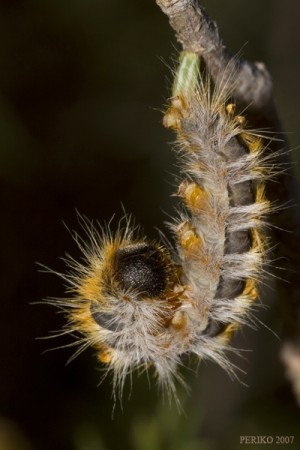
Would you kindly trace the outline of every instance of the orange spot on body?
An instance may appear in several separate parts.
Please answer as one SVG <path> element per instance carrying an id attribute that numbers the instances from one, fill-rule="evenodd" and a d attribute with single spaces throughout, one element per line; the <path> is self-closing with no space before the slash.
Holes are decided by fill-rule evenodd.
<path id="1" fill-rule="evenodd" d="M 227 105 L 225 109 L 226 109 L 226 112 L 231 116 L 233 116 L 235 111 L 235 104 L 233 103 L 231 103 Z"/>
<path id="2" fill-rule="evenodd" d="M 98 355 L 98 359 L 103 363 L 108 364 L 111 362 L 112 357 L 113 349 L 102 350 Z"/>
<path id="3" fill-rule="evenodd" d="M 183 95 L 178 95 L 171 98 L 170 106 L 165 114 L 163 118 L 163 123 L 164 127 L 173 129 L 177 131 L 181 131 L 181 120 L 187 116 L 187 111 L 188 111 L 186 99 Z"/>
<path id="4" fill-rule="evenodd" d="M 179 185 L 178 195 L 184 198 L 185 202 L 190 209 L 199 211 L 204 208 L 207 195 L 206 191 L 194 182 L 192 183 L 185 180 Z"/>
<path id="5" fill-rule="evenodd" d="M 179 331 L 183 330 L 186 326 L 187 321 L 186 316 L 186 314 L 182 311 L 177 311 L 174 315 L 171 321 L 171 323 L 172 327 Z"/>
<path id="6" fill-rule="evenodd" d="M 173 108 L 169 108 L 165 114 L 163 118 L 163 126 L 166 128 L 171 128 L 177 131 L 179 131 L 181 128 L 181 116 L 179 112 Z"/>
<path id="7" fill-rule="evenodd" d="M 231 324 L 227 324 L 224 331 L 219 335 L 219 339 L 223 342 L 226 343 L 230 341 L 233 337 L 234 333 L 237 331 L 238 327 L 238 325 L 234 323 L 229 323 Z"/>
<path id="8" fill-rule="evenodd" d="M 177 230 L 177 234 L 179 239 L 180 244 L 185 253 L 187 257 L 193 258 L 194 257 L 198 257 L 203 245 L 202 239 L 197 235 L 192 225 L 188 222 L 184 222 Z"/>
<path id="9" fill-rule="evenodd" d="M 240 134 L 240 136 L 248 148 L 251 153 L 256 153 L 260 152 L 263 148 L 263 143 L 262 139 L 249 133 L 245 132 L 244 132 Z"/>
<path id="10" fill-rule="evenodd" d="M 256 284 L 254 280 L 252 279 L 247 279 L 245 285 L 245 287 L 242 294 L 243 295 L 247 296 L 250 300 L 254 301 L 257 300 L 258 296 L 258 293 L 256 288 Z"/>
<path id="11" fill-rule="evenodd" d="M 237 117 L 236 115 L 234 119 L 239 125 L 244 126 L 246 122 L 246 120 L 244 116 L 238 115 Z"/>

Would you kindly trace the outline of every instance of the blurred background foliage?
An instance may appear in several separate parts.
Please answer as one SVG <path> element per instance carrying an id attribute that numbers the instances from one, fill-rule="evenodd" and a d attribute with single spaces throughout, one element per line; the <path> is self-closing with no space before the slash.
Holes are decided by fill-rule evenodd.
<path id="1" fill-rule="evenodd" d="M 197 374 L 185 369 L 191 388 L 190 395 L 178 390 L 184 411 L 180 416 L 174 404 L 170 405 L 156 390 L 154 383 L 149 387 L 146 377 L 134 377 L 133 391 L 127 386 L 122 405 L 117 404 L 112 418 L 111 383 L 107 380 L 97 387 L 101 374 L 91 348 L 66 367 L 65 362 L 72 353 L 72 348 L 41 354 L 47 349 L 70 343 L 67 339 L 35 340 L 64 325 L 64 319 L 47 305 L 30 305 L 47 296 L 60 297 L 64 295 L 63 283 L 54 276 L 37 272 L 36 260 L 62 272 L 65 264 L 58 258 L 67 251 L 77 258 L 79 253 L 62 221 L 71 229 L 79 230 L 76 211 L 105 223 L 116 213 L 112 229 L 123 215 L 121 202 L 150 237 L 157 237 L 155 226 L 166 231 L 164 222 L 173 211 L 176 199 L 169 197 L 174 191 L 175 157 L 168 144 L 173 136 L 161 126 L 161 111 L 169 94 L 171 54 L 176 58 L 176 42 L 166 18 L 152 0 L 0 0 L 0 145 L 1 273 L 0 450 L 107 450 L 119 448 L 137 450 L 209 450 L 238 449 L 241 435 L 295 435 L 295 448 L 299 448 L 299 413 L 278 359 L 280 342 L 268 329 L 244 330 L 233 343 L 247 350 L 244 360 L 237 362 L 247 374 L 239 374 L 248 387 L 232 381 L 214 364 L 201 364 Z M 300 63 L 299 4 L 298 0 L 223 0 L 207 0 L 202 3 L 218 24 L 226 43 L 235 53 L 242 48 L 247 59 L 264 61 L 273 75 L 276 102 L 286 130 L 290 131 L 291 148 L 299 145 Z M 281 312 L 273 291 L 265 289 L 266 302 L 270 307 L 260 313 L 260 319 L 281 336 Z"/>

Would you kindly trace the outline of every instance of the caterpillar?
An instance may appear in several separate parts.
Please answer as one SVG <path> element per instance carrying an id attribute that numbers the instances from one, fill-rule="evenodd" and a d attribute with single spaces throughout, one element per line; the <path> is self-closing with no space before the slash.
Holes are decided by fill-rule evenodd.
<path id="1" fill-rule="evenodd" d="M 266 250 L 264 229 L 271 206 L 265 195 L 264 182 L 270 174 L 269 156 L 265 154 L 266 143 L 259 133 L 248 126 L 245 116 L 237 114 L 232 97 L 235 84 L 235 61 L 230 62 L 226 75 L 221 75 L 214 81 L 199 67 L 199 55 L 182 51 L 175 77 L 172 95 L 163 119 L 164 126 L 174 130 L 183 175 L 177 193 L 182 203 L 181 211 L 170 226 L 174 237 L 174 247 L 142 237 L 127 218 L 124 228 L 120 225 L 115 234 L 81 218 L 88 240 L 82 239 L 76 233 L 74 237 L 84 257 L 79 263 L 70 257 L 66 259 L 69 269 L 68 274 L 60 274 L 68 284 L 68 297 L 60 300 L 48 300 L 65 311 L 67 322 L 65 332 L 77 336 L 78 352 L 89 346 L 94 347 L 98 359 L 113 376 L 113 390 L 121 395 L 127 374 L 135 370 L 141 371 L 153 368 L 159 385 L 176 396 L 176 379 L 184 383 L 178 369 L 186 355 L 195 355 L 201 360 L 212 360 L 224 368 L 231 376 L 235 376 L 235 368 L 228 356 L 232 335 L 241 325 L 254 323 L 253 309 L 258 299 L 258 286 L 262 277 Z"/>

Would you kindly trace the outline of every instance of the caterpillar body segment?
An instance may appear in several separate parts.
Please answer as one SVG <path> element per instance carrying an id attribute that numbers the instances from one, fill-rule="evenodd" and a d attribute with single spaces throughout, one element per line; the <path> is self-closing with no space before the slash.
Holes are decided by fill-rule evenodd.
<path id="1" fill-rule="evenodd" d="M 264 253 L 262 246 L 258 249 L 251 237 L 251 230 L 256 227 L 256 234 L 262 225 L 261 218 L 269 211 L 269 203 L 261 196 L 255 194 L 261 192 L 253 186 L 254 174 L 259 169 L 259 155 L 263 149 L 262 140 L 245 131 L 245 117 L 235 115 L 235 105 L 229 101 L 234 81 L 219 79 L 212 89 L 209 80 L 198 79 L 199 71 L 196 64 L 189 64 L 192 59 L 197 60 L 197 54 L 182 53 L 181 58 L 182 62 L 179 70 L 185 73 L 187 64 L 194 67 L 194 80 L 177 75 L 176 80 L 182 79 L 182 86 L 174 83 L 173 98 L 164 118 L 164 125 L 173 128 L 177 134 L 177 140 L 185 160 L 184 169 L 192 179 L 184 180 L 179 189 L 179 194 L 183 199 L 189 213 L 182 221 L 186 230 L 194 230 L 193 240 L 202 239 L 202 248 L 195 248 L 192 257 L 186 250 L 185 242 L 182 238 L 181 223 L 175 231 L 179 235 L 179 250 L 182 254 L 183 264 L 190 268 L 186 271 L 189 277 L 198 277 L 209 282 L 210 291 L 190 279 L 201 305 L 205 305 L 210 314 L 222 304 L 222 313 L 214 315 L 214 320 L 221 322 L 234 322 L 236 326 L 245 319 L 246 310 L 251 308 L 251 303 L 243 291 L 246 280 L 256 279 L 261 267 Z M 255 164 L 249 164 L 251 152 L 256 154 Z M 242 306 L 239 300 L 240 295 L 244 296 Z M 201 317 L 205 324 L 205 313 Z M 240 307 L 233 308 L 234 302 Z"/>
<path id="2" fill-rule="evenodd" d="M 143 237 L 135 237 L 129 220 L 123 232 L 120 228 L 114 237 L 110 232 L 103 236 L 89 221 L 83 220 L 83 225 L 89 237 L 89 243 L 78 242 L 84 254 L 84 261 L 79 263 L 69 260 L 72 271 L 63 277 L 69 281 L 73 296 L 58 302 L 67 314 L 67 331 L 78 334 L 81 348 L 92 346 L 96 349 L 98 358 L 113 374 L 114 388 L 122 390 L 126 375 L 135 369 L 146 370 L 151 367 L 156 371 L 158 383 L 175 394 L 174 378 L 182 381 L 177 371 L 183 356 L 195 354 L 200 358 L 214 360 L 234 376 L 234 370 L 226 354 L 232 334 L 241 325 L 253 322 L 252 312 L 253 304 L 258 299 L 257 286 L 261 278 L 265 252 L 263 229 L 270 206 L 264 195 L 263 181 L 268 173 L 263 153 L 264 145 L 261 138 L 247 130 L 247 120 L 242 116 L 236 115 L 236 108 L 231 99 L 235 81 L 221 76 L 213 84 L 207 75 L 201 76 L 197 54 L 182 52 L 173 87 L 173 94 L 163 120 L 164 126 L 174 129 L 182 163 L 183 178 L 177 193 L 185 207 L 171 226 L 175 239 L 175 249 L 168 249 Z"/>

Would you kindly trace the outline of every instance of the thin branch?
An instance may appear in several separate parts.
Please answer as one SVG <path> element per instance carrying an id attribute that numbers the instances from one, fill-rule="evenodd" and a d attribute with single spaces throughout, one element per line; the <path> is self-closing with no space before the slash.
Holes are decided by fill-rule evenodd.
<path id="1" fill-rule="evenodd" d="M 155 0 L 162 10 L 169 18 L 170 24 L 176 34 L 177 39 L 182 45 L 184 50 L 190 51 L 200 54 L 204 59 L 209 72 L 213 78 L 217 77 L 219 73 L 226 73 L 228 63 L 231 59 L 233 55 L 224 45 L 215 22 L 211 20 L 197 0 Z M 239 103 L 249 105 L 254 109 L 273 108 L 272 81 L 268 71 L 263 63 L 251 63 L 245 60 L 237 61 L 237 76 L 240 82 L 236 89 L 235 95 Z"/>

